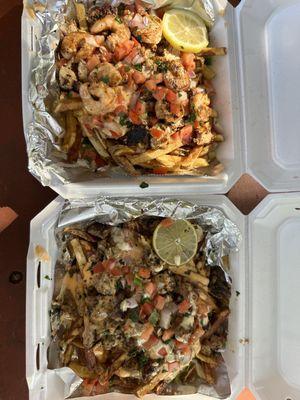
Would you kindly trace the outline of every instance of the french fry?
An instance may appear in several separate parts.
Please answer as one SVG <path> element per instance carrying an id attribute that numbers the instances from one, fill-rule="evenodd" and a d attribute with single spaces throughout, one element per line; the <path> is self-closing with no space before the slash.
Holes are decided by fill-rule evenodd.
<path id="1" fill-rule="evenodd" d="M 65 134 L 63 138 L 63 143 L 62 147 L 63 151 L 68 152 L 74 144 L 76 140 L 77 126 L 77 121 L 76 119 L 73 115 L 73 113 L 68 111 L 66 114 L 65 119 L 66 126 L 65 130 Z"/>
<path id="2" fill-rule="evenodd" d="M 144 153 L 140 155 L 134 156 L 131 159 L 132 164 L 138 164 L 147 162 L 157 158 L 158 157 L 168 154 L 178 148 L 183 144 L 180 140 L 174 140 L 173 142 L 169 143 L 167 147 L 163 149 L 153 150 L 149 150 Z"/>
<path id="3" fill-rule="evenodd" d="M 92 129 L 88 129 L 84 123 L 83 122 L 81 118 L 79 120 L 82 129 L 85 135 L 89 140 L 99 155 L 105 159 L 109 159 L 111 157 L 110 156 L 106 149 L 106 145 L 104 140 L 97 135 Z"/>
<path id="4" fill-rule="evenodd" d="M 60 100 L 59 101 L 54 109 L 54 112 L 57 113 L 69 111 L 74 111 L 81 110 L 83 106 L 82 100 L 79 98 L 73 98 L 67 99 L 69 98 L 65 98 Z"/>
<path id="5" fill-rule="evenodd" d="M 86 12 L 84 4 L 78 3 L 76 2 L 75 4 L 76 14 L 80 29 L 87 31 L 88 29 L 87 23 Z"/>
<path id="6" fill-rule="evenodd" d="M 86 265 L 87 261 L 86 257 L 84 253 L 81 245 L 79 239 L 78 239 L 75 238 L 70 241 L 70 244 L 72 248 L 79 267 L 81 269 Z"/>
<path id="7" fill-rule="evenodd" d="M 164 166 L 170 168 L 174 167 L 177 164 L 181 162 L 182 157 L 178 156 L 170 155 L 164 155 L 157 157 L 156 160 L 157 161 Z"/>
<path id="8" fill-rule="evenodd" d="M 70 227 L 66 227 L 64 230 L 65 233 L 68 233 L 74 236 L 76 236 L 80 238 L 84 239 L 89 242 L 96 242 L 97 240 L 92 236 L 86 232 L 82 230 Z"/>
<path id="9" fill-rule="evenodd" d="M 220 47 L 212 48 L 206 47 L 208 48 L 204 48 L 196 55 L 199 56 L 223 56 L 227 54 L 227 49 L 224 47 Z"/>

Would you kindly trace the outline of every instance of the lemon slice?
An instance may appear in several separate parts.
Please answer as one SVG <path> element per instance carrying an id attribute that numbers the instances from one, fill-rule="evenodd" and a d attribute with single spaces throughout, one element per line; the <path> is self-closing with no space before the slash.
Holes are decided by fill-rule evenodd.
<path id="1" fill-rule="evenodd" d="M 163 35 L 174 48 L 186 52 L 197 53 L 209 45 L 207 29 L 202 19 L 196 14 L 188 10 L 180 9 L 173 9 L 165 12 L 163 19 Z"/>
<path id="2" fill-rule="evenodd" d="M 197 251 L 198 243 L 198 236 L 195 228 L 189 221 L 181 219 L 175 220 L 168 218 L 162 221 L 156 228 L 153 235 L 153 246 L 155 251 L 160 258 L 169 264 L 179 266 L 188 262 L 194 257 Z"/>

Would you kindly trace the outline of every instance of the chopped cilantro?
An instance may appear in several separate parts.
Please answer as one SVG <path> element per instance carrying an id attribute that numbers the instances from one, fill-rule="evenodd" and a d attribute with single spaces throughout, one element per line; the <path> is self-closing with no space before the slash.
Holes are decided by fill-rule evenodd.
<path id="1" fill-rule="evenodd" d="M 210 66 L 212 65 L 212 57 L 206 57 L 205 60 L 205 65 Z"/>
<path id="2" fill-rule="evenodd" d="M 158 323 L 159 318 L 159 314 L 158 314 L 157 310 L 154 310 L 151 314 L 149 318 L 149 322 L 154 326 Z"/>
<path id="3" fill-rule="evenodd" d="M 115 286 L 117 291 L 124 289 L 123 288 L 123 286 L 121 280 L 119 280 L 117 281 Z"/>
<path id="4" fill-rule="evenodd" d="M 128 353 L 129 356 L 131 357 L 135 357 L 137 356 L 139 352 L 138 348 L 132 348 Z"/>
<path id="5" fill-rule="evenodd" d="M 131 66 L 126 65 L 125 68 L 125 72 L 129 72 L 131 68 L 129 67 Z"/>
<path id="6" fill-rule="evenodd" d="M 141 35 L 136 35 L 136 39 L 140 42 L 142 42 L 142 38 Z"/>
<path id="7" fill-rule="evenodd" d="M 116 16 L 115 19 L 119 24 L 122 24 L 122 21 L 119 16 Z"/>
<path id="8" fill-rule="evenodd" d="M 150 303 L 151 303 L 151 301 L 149 297 L 143 297 L 141 300 L 141 304 Z"/>
<path id="9" fill-rule="evenodd" d="M 142 280 L 138 277 L 136 276 L 134 279 L 133 284 L 134 282 L 134 285 L 138 286 L 142 286 Z"/>
<path id="10" fill-rule="evenodd" d="M 44 278 L 48 280 L 52 280 L 53 279 L 48 276 L 50 275 L 45 275 Z"/>
<path id="11" fill-rule="evenodd" d="M 187 122 L 194 122 L 196 120 L 196 116 L 195 112 L 192 112 L 187 119 Z"/>
<path id="12" fill-rule="evenodd" d="M 140 367 L 141 368 L 142 368 L 148 363 L 149 359 L 144 352 L 140 352 L 137 356 L 138 363 Z"/>
<path id="13" fill-rule="evenodd" d="M 139 315 L 138 308 L 134 308 L 136 309 L 131 309 L 128 313 L 128 317 L 134 322 L 138 322 L 139 320 Z"/>
<path id="14" fill-rule="evenodd" d="M 241 294 L 240 293 L 239 291 L 236 291 L 236 295 L 237 297 Z"/>
<path id="15" fill-rule="evenodd" d="M 168 68 L 168 64 L 165 62 L 158 60 L 156 62 L 158 71 L 161 72 L 167 72 Z"/>
<path id="16" fill-rule="evenodd" d="M 128 122 L 128 119 L 126 115 L 124 114 L 123 113 L 120 117 L 120 118 L 119 122 L 121 126 L 126 126 Z"/>
<path id="17" fill-rule="evenodd" d="M 146 182 L 142 182 L 140 185 L 140 188 L 145 189 L 143 188 L 148 188 L 149 186 L 150 185 Z"/>
<path id="18" fill-rule="evenodd" d="M 108 84 L 109 84 L 110 80 L 108 76 L 103 76 L 100 80 L 105 83 Z"/>
<path id="19" fill-rule="evenodd" d="M 180 91 L 178 94 L 179 97 L 182 97 L 182 93 Z"/>
<path id="20" fill-rule="evenodd" d="M 169 339 L 165 341 L 163 342 L 167 344 L 171 343 L 172 339 Z"/>
<path id="21" fill-rule="evenodd" d="M 68 99 L 69 98 L 72 98 L 73 96 L 73 94 L 70 90 L 67 94 Z"/>
<path id="22" fill-rule="evenodd" d="M 142 71 L 142 64 L 138 63 L 140 64 L 135 64 L 134 67 L 136 70 L 141 71 Z"/>

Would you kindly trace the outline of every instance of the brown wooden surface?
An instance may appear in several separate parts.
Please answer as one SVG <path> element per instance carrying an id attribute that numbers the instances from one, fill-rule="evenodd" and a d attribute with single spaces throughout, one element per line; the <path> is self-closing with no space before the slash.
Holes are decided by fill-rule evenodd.
<path id="1" fill-rule="evenodd" d="M 20 21 L 22 9 L 21 0 L 0 0 L 0 51 L 1 57 L 0 80 L 0 119 L 1 123 L 0 146 L 0 206 L 8 206 L 15 210 L 19 216 L 7 229 L 0 234 L 0 355 L 0 400 L 22 400 L 29 399 L 25 377 L 25 317 L 26 257 L 29 239 L 29 221 L 57 195 L 49 189 L 44 188 L 27 172 L 27 158 L 23 133 L 21 114 L 20 27 Z M 248 213 L 267 193 L 254 181 L 245 175 L 231 191 L 229 196 L 232 200 L 244 213 Z M 9 279 L 12 271 L 19 271 L 24 275 L 20 283 L 11 283 Z"/>

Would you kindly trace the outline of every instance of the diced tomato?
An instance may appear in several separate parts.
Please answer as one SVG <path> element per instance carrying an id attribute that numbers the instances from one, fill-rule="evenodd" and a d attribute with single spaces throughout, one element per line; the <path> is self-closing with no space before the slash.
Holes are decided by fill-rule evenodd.
<path id="1" fill-rule="evenodd" d="M 171 136 L 174 141 L 178 141 L 181 140 L 179 133 L 180 132 L 175 132 L 175 133 L 171 135 Z"/>
<path id="2" fill-rule="evenodd" d="M 89 58 L 86 64 L 88 71 L 92 71 L 96 66 L 100 64 L 100 60 L 98 56 L 94 54 L 91 58 Z"/>
<path id="3" fill-rule="evenodd" d="M 195 120 L 193 125 L 195 129 L 197 129 L 201 126 L 200 125 L 199 121 L 196 120 L 196 122 Z"/>
<path id="4" fill-rule="evenodd" d="M 151 128 L 150 131 L 151 136 L 157 139 L 159 139 L 164 136 L 165 132 L 162 130 L 155 128 Z"/>
<path id="5" fill-rule="evenodd" d="M 143 304 L 140 309 L 140 315 L 143 319 L 144 318 L 151 315 L 152 312 L 154 308 L 154 306 L 150 303 L 147 302 Z"/>
<path id="6" fill-rule="evenodd" d="M 134 277 L 132 273 L 131 272 L 127 274 L 125 278 L 127 283 L 129 286 L 133 284 Z"/>
<path id="7" fill-rule="evenodd" d="M 106 161 L 104 160 L 97 154 L 95 159 L 96 167 L 99 168 L 104 166 L 107 165 Z"/>
<path id="8" fill-rule="evenodd" d="M 164 87 L 157 87 L 153 94 L 153 96 L 155 99 L 160 101 L 164 99 L 168 91 L 168 89 Z"/>
<path id="9" fill-rule="evenodd" d="M 86 148 L 82 151 L 81 156 L 84 159 L 86 159 L 90 161 L 95 161 L 96 157 L 97 157 L 97 153 L 93 149 L 89 148 Z"/>
<path id="10" fill-rule="evenodd" d="M 162 356 L 163 357 L 164 357 L 168 354 L 166 349 L 167 348 L 163 347 L 158 351 L 158 354 Z"/>
<path id="11" fill-rule="evenodd" d="M 130 110 L 128 115 L 130 120 L 131 120 L 132 123 L 136 125 L 140 125 L 142 122 L 139 117 L 134 110 Z"/>
<path id="12" fill-rule="evenodd" d="M 110 132 L 113 138 L 119 138 L 121 135 L 121 133 L 111 130 L 110 131 Z"/>
<path id="13" fill-rule="evenodd" d="M 148 282 L 145 287 L 145 289 L 146 293 L 147 293 L 151 296 L 155 293 L 156 289 L 156 284 L 155 284 L 152 282 Z"/>
<path id="14" fill-rule="evenodd" d="M 140 115 L 144 113 L 145 113 L 146 109 L 146 107 L 145 103 L 139 100 L 138 99 L 134 108 L 135 113 L 139 116 Z"/>
<path id="15" fill-rule="evenodd" d="M 184 145 L 185 144 L 189 144 L 191 140 L 192 137 L 193 127 L 192 125 L 187 125 L 181 129 L 180 132 L 180 137 Z"/>
<path id="16" fill-rule="evenodd" d="M 126 63 L 131 63 L 138 53 L 138 51 L 139 51 L 137 47 L 134 47 L 126 57 L 124 60 Z"/>
<path id="17" fill-rule="evenodd" d="M 179 369 L 179 363 L 177 362 L 171 362 L 173 363 L 168 363 L 168 371 L 171 372 L 172 372 Z"/>
<path id="18" fill-rule="evenodd" d="M 166 95 L 166 100 L 170 103 L 172 103 L 176 101 L 177 99 L 177 94 L 171 90 L 169 89 Z"/>
<path id="19" fill-rule="evenodd" d="M 193 71 L 195 70 L 196 66 L 194 59 L 195 59 L 195 55 L 192 53 L 181 53 L 181 60 L 183 65 L 188 72 Z"/>
<path id="20" fill-rule="evenodd" d="M 143 347 L 147 350 L 149 350 L 156 345 L 159 341 L 159 340 L 156 336 L 152 334 L 147 342 L 143 344 Z"/>
<path id="21" fill-rule="evenodd" d="M 119 276 L 123 275 L 123 273 L 122 269 L 115 267 L 111 270 L 111 274 L 114 276 Z"/>
<path id="22" fill-rule="evenodd" d="M 105 271 L 105 268 L 102 262 L 98 262 L 93 268 L 93 272 L 96 273 L 101 273 Z"/>
<path id="23" fill-rule="evenodd" d="M 115 108 L 117 109 L 114 110 L 114 114 L 117 115 L 123 113 L 127 113 L 127 107 L 125 105 L 121 105 Z"/>
<path id="24" fill-rule="evenodd" d="M 157 86 L 157 85 L 154 80 L 150 79 L 145 82 L 145 86 L 149 91 L 154 92 L 156 90 Z"/>
<path id="25" fill-rule="evenodd" d="M 159 167 L 152 170 L 152 173 L 155 174 L 159 175 L 163 175 L 168 173 L 168 168 L 166 167 L 161 166 L 163 167 Z"/>
<path id="26" fill-rule="evenodd" d="M 134 46 L 135 45 L 133 41 L 129 40 L 125 40 L 125 41 L 119 44 L 115 47 L 114 55 L 114 59 L 117 61 L 123 60 L 123 59 L 129 55 Z"/>
<path id="27" fill-rule="evenodd" d="M 174 220 L 171 218 L 166 218 L 161 221 L 161 225 L 166 228 L 170 226 L 174 223 Z"/>
<path id="28" fill-rule="evenodd" d="M 190 304 L 189 300 L 185 299 L 178 305 L 178 309 L 179 313 L 183 314 L 186 313 L 189 309 L 191 305 Z"/>
<path id="29" fill-rule="evenodd" d="M 156 309 L 161 310 L 164 308 L 165 302 L 165 298 L 163 296 L 159 295 L 157 295 L 154 300 L 154 305 Z"/>
<path id="30" fill-rule="evenodd" d="M 186 348 L 190 346 L 189 345 L 185 343 L 183 343 L 177 340 L 175 340 L 175 344 L 177 348 L 181 350 Z"/>
<path id="31" fill-rule="evenodd" d="M 171 113 L 177 116 L 180 115 L 181 111 L 181 106 L 180 104 L 172 103 L 170 105 L 170 109 Z"/>
<path id="32" fill-rule="evenodd" d="M 116 263 L 116 260 L 113 258 L 109 258 L 109 259 L 102 261 L 103 266 L 104 264 L 105 269 L 112 270 L 114 267 Z"/>
<path id="33" fill-rule="evenodd" d="M 142 72 L 138 71 L 135 70 L 132 75 L 133 79 L 136 84 L 142 84 L 146 81 L 146 77 L 145 76 Z"/>
<path id="34" fill-rule="evenodd" d="M 154 328 L 152 324 L 148 323 L 146 323 L 144 328 L 142 332 L 140 337 L 143 341 L 147 342 L 152 334 L 154 330 Z"/>
<path id="35" fill-rule="evenodd" d="M 130 267 L 126 265 L 124 266 L 123 266 L 122 270 L 124 274 L 125 275 L 129 273 L 130 271 Z"/>
<path id="36" fill-rule="evenodd" d="M 162 336 L 162 340 L 165 341 L 169 340 L 170 339 L 174 336 L 174 332 L 175 333 L 173 329 L 169 328 L 170 329 L 165 330 Z"/>
<path id="37" fill-rule="evenodd" d="M 145 268 L 140 268 L 138 272 L 138 275 L 143 278 L 148 279 L 150 277 L 150 273 L 151 273 L 149 269 Z"/>

